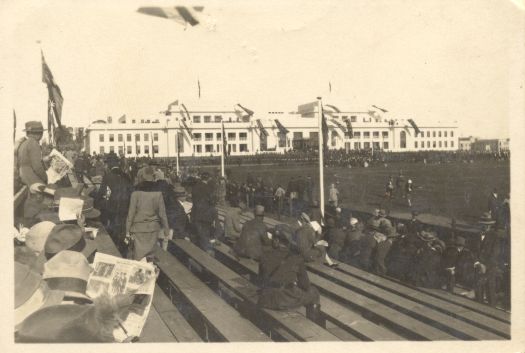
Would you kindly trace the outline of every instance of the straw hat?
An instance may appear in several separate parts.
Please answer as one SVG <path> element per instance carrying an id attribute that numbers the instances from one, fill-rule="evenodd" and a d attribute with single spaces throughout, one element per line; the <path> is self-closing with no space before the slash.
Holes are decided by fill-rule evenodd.
<path id="1" fill-rule="evenodd" d="M 65 296 L 71 296 L 84 298 L 90 300 L 90 298 L 86 296 L 87 283 L 91 272 L 91 268 L 85 256 L 78 252 L 66 250 L 63 250 L 56 255 L 44 264 L 44 270 L 42 278 L 46 281 L 50 289 L 65 291 Z"/>
<path id="2" fill-rule="evenodd" d="M 83 230 L 78 225 L 68 224 L 57 224 L 51 231 L 44 245 L 44 255 L 48 260 L 50 259 L 63 250 L 70 250 L 82 253 L 86 258 L 96 251 L 96 244 L 93 240 L 85 239 Z"/>
<path id="3" fill-rule="evenodd" d="M 52 230 L 55 226 L 55 223 L 49 221 L 46 221 L 35 224 L 33 227 L 31 227 L 26 235 L 26 240 L 25 245 L 30 249 L 35 252 L 40 253 L 44 248 L 45 243 L 48 237 Z"/>

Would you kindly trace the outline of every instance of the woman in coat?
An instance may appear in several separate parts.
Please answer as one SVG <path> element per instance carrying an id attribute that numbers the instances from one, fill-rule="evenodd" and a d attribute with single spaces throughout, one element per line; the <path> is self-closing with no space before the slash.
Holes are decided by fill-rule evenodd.
<path id="1" fill-rule="evenodd" d="M 131 197 L 126 226 L 126 237 L 131 240 L 131 252 L 128 257 L 138 260 L 153 254 L 156 243 L 158 239 L 167 239 L 169 236 L 169 229 L 163 196 L 157 184 L 154 180 L 154 170 L 150 167 L 145 167 L 141 181 L 137 186 Z"/>

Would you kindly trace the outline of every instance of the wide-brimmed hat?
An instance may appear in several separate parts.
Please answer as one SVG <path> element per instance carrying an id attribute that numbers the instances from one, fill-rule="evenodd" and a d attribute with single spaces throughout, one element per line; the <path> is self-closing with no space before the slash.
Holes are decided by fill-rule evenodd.
<path id="1" fill-rule="evenodd" d="M 310 218 L 306 213 L 302 212 L 299 217 L 299 220 L 303 222 L 308 222 L 308 223 L 310 222 Z"/>
<path id="2" fill-rule="evenodd" d="M 70 296 L 91 299 L 86 294 L 87 284 L 91 270 L 91 268 L 85 256 L 79 252 L 64 250 L 58 253 L 44 264 L 44 270 L 42 278 L 46 281 L 50 289 L 64 291 L 66 296 Z"/>
<path id="3" fill-rule="evenodd" d="M 94 252 L 96 251 L 96 242 L 86 238 L 83 231 L 78 225 L 68 224 L 57 224 L 52 230 L 45 243 L 43 254 L 48 260 L 50 259 L 63 250 L 69 250 L 79 252 L 83 254 L 87 258 Z"/>
<path id="4" fill-rule="evenodd" d="M 422 241 L 429 242 L 436 239 L 436 236 L 430 232 L 424 231 L 420 231 L 422 232 L 417 233 L 417 235 Z"/>
<path id="5" fill-rule="evenodd" d="M 46 130 L 46 129 L 43 128 L 43 124 L 41 122 L 37 121 L 30 121 L 25 123 L 25 129 L 22 131 L 29 132 L 42 132 Z"/>
<path id="6" fill-rule="evenodd" d="M 490 225 L 495 224 L 496 222 L 492 217 L 490 212 L 485 212 L 480 218 L 478 222 L 479 224 Z"/>
<path id="7" fill-rule="evenodd" d="M 44 245 L 50 233 L 54 227 L 55 223 L 48 221 L 43 221 L 45 222 L 40 222 L 32 226 L 29 230 L 26 235 L 26 239 L 25 244 L 29 249 L 35 252 L 40 253 L 44 249 Z"/>
<path id="8" fill-rule="evenodd" d="M 264 206 L 260 205 L 256 205 L 254 211 L 254 216 L 264 216 L 265 212 L 265 210 Z"/>
<path id="9" fill-rule="evenodd" d="M 154 170 L 152 167 L 148 166 L 143 169 L 142 178 L 145 181 L 154 181 L 155 179 Z"/>
<path id="10" fill-rule="evenodd" d="M 179 185 L 180 186 L 175 186 L 174 191 L 175 196 L 177 197 L 186 196 L 186 192 L 185 188 Z"/>
<path id="11" fill-rule="evenodd" d="M 82 209 L 82 213 L 85 218 L 90 219 L 94 219 L 99 217 L 101 213 L 98 209 L 94 208 L 94 199 L 90 197 L 82 197 L 84 201 Z"/>
<path id="12" fill-rule="evenodd" d="M 28 266 L 15 261 L 15 274 L 14 278 L 15 284 L 15 327 L 24 321 L 24 319 L 39 309 L 46 306 L 59 304 L 63 297 L 63 293 L 57 292 L 50 293 L 47 286 L 44 282 L 43 284 L 41 275 L 34 271 Z"/>

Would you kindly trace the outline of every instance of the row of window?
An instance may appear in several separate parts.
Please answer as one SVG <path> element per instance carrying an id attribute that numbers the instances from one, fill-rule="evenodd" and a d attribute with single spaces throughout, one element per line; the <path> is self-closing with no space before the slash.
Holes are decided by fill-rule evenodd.
<path id="1" fill-rule="evenodd" d="M 443 147 L 448 148 L 449 146 L 449 142 L 447 141 L 432 141 L 432 148 L 437 148 L 437 147 L 441 148 Z M 425 148 L 425 141 L 421 141 L 419 144 L 417 140 L 414 143 L 414 147 L 417 148 Z M 431 148 L 431 141 L 426 141 L 426 148 Z M 454 146 L 454 140 L 450 141 L 450 147 L 453 148 Z"/>
<path id="2" fill-rule="evenodd" d="M 353 138 L 361 138 L 361 132 L 359 131 L 355 131 L 353 134 Z M 381 134 L 382 138 L 388 138 L 389 136 L 389 132 L 387 131 L 382 131 Z M 364 131 L 362 135 L 364 139 L 365 138 L 370 138 L 370 132 L 368 131 Z M 373 131 L 372 133 L 372 137 L 375 138 L 379 138 L 379 131 Z"/>
<path id="3" fill-rule="evenodd" d="M 238 135 L 234 132 L 231 132 L 227 133 L 227 140 L 230 141 L 235 141 L 237 136 Z M 205 142 L 206 141 L 213 141 L 213 138 L 214 134 L 212 133 L 204 133 Z M 193 140 L 196 141 L 201 141 L 202 139 L 202 133 L 193 133 Z M 239 135 L 239 140 L 242 141 L 246 141 L 247 139 L 247 133 L 245 132 L 240 132 Z M 221 141 L 222 137 L 222 133 L 216 133 L 215 135 L 217 141 Z"/>
<path id="4" fill-rule="evenodd" d="M 221 144 L 215 144 L 217 145 L 209 144 L 202 145 L 198 144 L 200 145 L 193 145 L 193 151 L 196 153 L 203 153 L 203 151 L 206 153 L 219 153 L 221 150 Z M 228 144 L 228 153 L 237 152 L 237 144 Z M 241 152 L 248 152 L 248 145 L 246 144 L 239 144 L 238 151 Z"/>
<path id="5" fill-rule="evenodd" d="M 447 130 L 440 131 L 442 130 L 435 131 L 437 130 L 433 130 L 432 133 L 432 137 L 439 137 L 439 138 L 443 137 L 447 138 L 449 134 L 450 137 L 454 137 L 454 131 L 452 130 L 450 130 L 450 134 Z M 425 138 L 425 131 L 420 131 L 420 133 L 417 137 L 423 138 L 424 136 Z M 431 131 L 426 130 L 426 137 L 431 137 Z"/>
<path id="6" fill-rule="evenodd" d="M 153 141 L 158 141 L 159 135 L 158 137 L 158 133 L 144 133 L 143 136 L 143 140 L 145 141 L 149 141 L 151 135 Z M 108 141 L 110 142 L 114 142 L 115 140 L 115 134 L 110 133 L 108 137 Z M 124 135 L 122 134 L 117 134 L 117 141 L 119 142 L 123 142 Z M 128 142 L 132 142 L 132 134 L 128 133 L 127 135 L 126 133 L 126 141 Z M 141 141 L 141 134 L 137 133 L 135 135 L 135 142 Z M 103 134 L 99 134 L 99 142 L 104 142 L 105 140 L 105 135 Z"/>
<path id="7" fill-rule="evenodd" d="M 140 145 L 132 146 L 128 146 L 130 145 L 126 146 L 126 153 L 127 155 L 136 154 L 138 155 L 142 153 L 142 149 Z M 109 151 L 106 151 L 105 147 L 100 145 L 99 149 L 99 153 L 101 154 L 105 154 L 106 152 L 112 152 L 116 153 L 115 148 L 115 146 L 111 146 L 109 147 Z M 152 150 L 155 154 L 159 153 L 159 146 L 157 145 L 152 145 Z M 150 152 L 150 147 L 151 146 L 147 145 L 142 147 L 144 147 L 144 154 L 149 154 Z M 124 153 L 124 146 L 118 146 L 118 154 L 120 155 Z M 179 151 L 182 152 L 184 151 Z"/>
<path id="8" fill-rule="evenodd" d="M 212 116 L 210 115 L 206 115 L 202 117 L 205 124 L 206 123 L 211 123 L 212 121 Z M 217 123 L 222 121 L 222 116 L 220 115 L 215 115 L 213 118 L 213 122 L 215 122 Z M 195 115 L 193 117 L 193 123 L 201 123 L 201 116 Z"/>

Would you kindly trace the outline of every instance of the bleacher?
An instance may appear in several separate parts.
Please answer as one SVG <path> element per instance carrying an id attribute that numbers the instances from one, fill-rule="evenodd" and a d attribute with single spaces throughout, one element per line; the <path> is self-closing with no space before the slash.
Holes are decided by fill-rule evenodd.
<path id="1" fill-rule="evenodd" d="M 258 308 L 256 304 L 258 288 L 255 280 L 258 270 L 258 264 L 250 259 L 238 259 L 227 244 L 219 243 L 215 248 L 213 257 L 188 241 L 178 239 L 170 242 L 167 252 L 158 248 L 156 252 L 160 272 L 150 313 L 139 342 L 270 342 L 301 341 L 305 342 L 324 341 L 388 341 L 411 340 L 425 341 L 442 340 L 505 340 L 510 338 L 510 313 L 444 291 L 411 287 L 390 278 L 381 277 L 342 263 L 335 269 L 322 265 L 308 264 L 308 273 L 311 283 L 320 290 L 323 323 L 315 323 L 307 319 L 304 308 L 290 311 L 277 311 Z M 100 223 L 95 225 L 100 228 L 96 241 L 98 251 L 117 256 L 121 255 Z M 280 222 L 267 217 L 264 222 L 272 228 Z M 219 216 L 222 220 L 226 210 L 219 208 Z M 251 219 L 252 215 L 244 215 L 243 222 Z M 15 200 L 15 205 L 22 202 Z"/>

